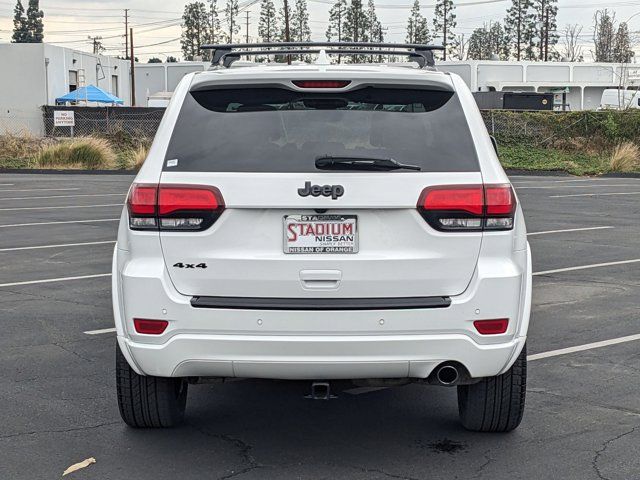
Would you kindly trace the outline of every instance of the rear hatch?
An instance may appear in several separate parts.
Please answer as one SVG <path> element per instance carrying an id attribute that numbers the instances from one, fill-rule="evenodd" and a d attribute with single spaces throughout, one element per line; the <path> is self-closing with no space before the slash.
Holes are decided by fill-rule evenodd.
<path id="1" fill-rule="evenodd" d="M 483 185 L 478 160 L 462 107 L 455 93 L 444 88 L 390 85 L 354 85 L 346 81 L 329 83 L 290 82 L 285 85 L 210 86 L 187 94 L 167 150 L 160 187 L 190 194 L 209 190 L 216 207 L 213 218 L 199 225 L 168 223 L 169 229 L 160 232 L 163 253 L 170 278 L 179 292 L 191 296 L 305 298 L 364 298 L 450 296 L 462 293 L 469 283 L 477 263 L 482 237 L 482 231 L 441 231 L 431 226 L 417 206 L 423 191 L 431 187 Z M 178 196 L 167 194 L 174 217 L 189 217 L 198 207 Z M 392 163 L 418 168 L 401 168 Z"/>

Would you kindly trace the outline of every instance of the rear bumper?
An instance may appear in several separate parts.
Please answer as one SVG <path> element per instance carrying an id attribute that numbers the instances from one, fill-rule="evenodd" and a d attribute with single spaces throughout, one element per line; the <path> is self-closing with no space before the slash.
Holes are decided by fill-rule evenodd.
<path id="1" fill-rule="evenodd" d="M 132 260 L 126 251 L 116 250 L 114 257 L 113 293 L 115 321 L 120 347 L 132 367 L 140 374 L 159 376 L 196 376 L 298 379 L 426 378 L 437 365 L 445 361 L 457 361 L 466 367 L 472 377 L 494 376 L 508 369 L 519 354 L 526 339 L 531 298 L 531 267 L 528 247 L 509 260 L 488 257 L 480 260 L 472 281 L 464 294 L 452 298 L 448 308 L 386 310 L 343 310 L 321 311 L 193 308 L 190 297 L 181 295 L 173 288 L 162 261 L 152 261 L 148 258 Z M 504 335 L 481 336 L 474 330 L 473 320 L 509 317 L 509 328 Z M 169 326 L 162 336 L 139 335 L 133 329 L 133 318 L 166 319 Z"/>
<path id="2" fill-rule="evenodd" d="M 520 350 L 525 339 L 520 338 L 496 345 L 480 345 L 463 335 L 356 336 L 324 337 L 312 336 L 176 335 L 163 345 L 142 344 L 120 337 L 121 347 L 127 348 L 142 372 L 157 376 L 199 376 L 298 379 L 417 378 L 426 378 L 436 366 L 445 361 L 458 361 L 467 367 L 472 377 L 492 376 L 507 368 L 509 362 Z"/>

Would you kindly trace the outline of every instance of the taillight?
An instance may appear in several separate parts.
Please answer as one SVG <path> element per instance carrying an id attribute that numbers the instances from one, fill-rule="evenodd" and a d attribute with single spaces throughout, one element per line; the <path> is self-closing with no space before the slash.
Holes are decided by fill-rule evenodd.
<path id="1" fill-rule="evenodd" d="M 131 189 L 127 202 L 129 213 L 129 220 L 130 228 L 136 230 L 200 231 L 209 228 L 217 219 L 224 209 L 224 202 L 222 196 L 217 188 L 208 186 L 188 185 L 162 185 L 134 184 Z"/>
<path id="2" fill-rule="evenodd" d="M 494 230 L 509 230 L 513 228 L 516 205 L 515 196 L 510 185 L 470 185 L 436 186 L 425 188 L 421 194 L 418 203 L 418 208 L 421 214 L 432 227 L 441 231 L 471 231 Z"/>
<path id="3" fill-rule="evenodd" d="M 480 334 L 485 335 L 489 335 L 502 334 L 506 332 L 508 327 L 509 319 L 492 319 L 490 320 L 478 320 L 473 322 L 476 329 Z"/>
<path id="4" fill-rule="evenodd" d="M 343 88 L 349 85 L 352 82 L 348 80 L 294 80 L 292 83 L 300 88 L 325 88 L 334 89 Z"/>
<path id="5" fill-rule="evenodd" d="M 168 325 L 168 321 L 163 320 L 159 320 L 139 319 L 135 318 L 134 321 L 134 326 L 137 333 L 151 335 L 159 335 L 163 333 L 166 329 Z"/>

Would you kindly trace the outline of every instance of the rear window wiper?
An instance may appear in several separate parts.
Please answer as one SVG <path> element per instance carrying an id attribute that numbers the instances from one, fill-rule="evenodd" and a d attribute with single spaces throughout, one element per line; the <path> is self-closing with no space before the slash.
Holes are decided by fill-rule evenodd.
<path id="1" fill-rule="evenodd" d="M 422 171 L 420 166 L 402 164 L 391 158 L 345 157 L 321 156 L 316 158 L 315 163 L 316 168 L 323 170 L 372 170 L 387 171 L 404 169 L 405 170 Z"/>

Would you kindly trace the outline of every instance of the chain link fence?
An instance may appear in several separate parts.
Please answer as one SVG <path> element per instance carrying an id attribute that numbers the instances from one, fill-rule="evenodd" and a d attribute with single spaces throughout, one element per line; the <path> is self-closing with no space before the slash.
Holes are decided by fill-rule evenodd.
<path id="1" fill-rule="evenodd" d="M 616 111 L 546 112 L 535 112 L 492 110 L 486 110 L 481 112 L 489 133 L 497 139 L 500 144 L 507 146 L 516 145 L 521 146 L 544 147 L 553 145 L 562 146 L 577 142 L 597 142 L 601 144 L 609 144 L 623 141 L 640 142 L 640 110 Z"/>
<path id="2" fill-rule="evenodd" d="M 62 137 L 104 135 L 115 135 L 124 134 L 134 138 L 153 138 L 158 128 L 164 113 L 165 108 L 123 107 L 65 107 L 43 106 L 44 135 L 50 137 Z M 75 127 L 65 127 L 55 126 L 54 111 L 74 111 Z"/>

